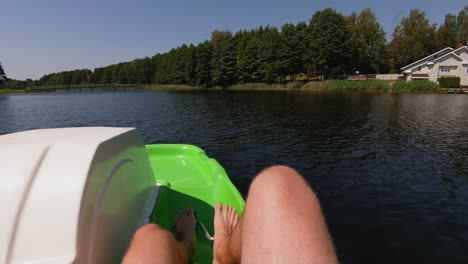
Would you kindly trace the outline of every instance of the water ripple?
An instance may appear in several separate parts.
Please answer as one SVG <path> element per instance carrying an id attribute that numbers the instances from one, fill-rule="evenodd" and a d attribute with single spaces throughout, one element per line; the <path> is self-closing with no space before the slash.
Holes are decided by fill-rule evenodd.
<path id="1" fill-rule="evenodd" d="M 319 196 L 341 260 L 345 263 L 468 263 L 468 255 L 465 251 L 468 246 L 468 98 L 462 95 L 391 94 L 275 92 L 168 92 L 94 93 L 0 96 L 0 134 L 36 128 L 78 126 L 119 126 L 138 127 L 147 143 L 188 143 L 200 146 L 223 164 L 234 183 L 245 194 L 252 177 L 266 166 L 277 164 L 290 165 L 303 174 Z"/>

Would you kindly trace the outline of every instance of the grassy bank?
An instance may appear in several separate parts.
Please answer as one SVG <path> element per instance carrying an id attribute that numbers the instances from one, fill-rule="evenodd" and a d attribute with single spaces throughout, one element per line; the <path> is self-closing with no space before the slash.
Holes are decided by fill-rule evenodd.
<path id="1" fill-rule="evenodd" d="M 331 80 L 320 83 L 321 89 L 331 91 L 370 91 L 393 92 L 430 92 L 435 93 L 442 92 L 438 84 L 428 81 L 415 81 L 411 82 L 401 81 L 392 82 L 375 80 L 359 81 L 335 80 Z"/>
<path id="2" fill-rule="evenodd" d="M 226 88 L 226 90 L 257 90 L 280 91 L 291 91 L 295 90 L 300 91 L 329 91 L 344 92 L 351 91 L 374 92 L 427 92 L 436 93 L 441 92 L 440 86 L 435 83 L 427 81 L 410 82 L 402 81 L 398 81 L 394 82 L 374 80 L 360 81 L 334 80 L 327 80 L 329 81 L 317 82 L 309 82 L 307 83 L 295 82 L 284 84 L 251 83 L 234 85 Z M 211 89 L 221 89 L 218 86 Z"/>
<path id="3" fill-rule="evenodd" d="M 391 92 L 414 93 L 438 93 L 442 91 L 437 83 L 426 81 L 416 81 L 412 82 L 400 81 L 393 82 L 376 80 L 358 81 L 336 80 L 329 80 L 321 82 L 307 82 L 309 83 L 295 82 L 278 84 L 258 83 L 237 84 L 224 88 L 216 86 L 211 88 L 197 87 L 186 85 L 148 85 L 141 87 L 108 87 L 86 88 L 81 88 L 81 92 L 104 91 L 136 91 L 140 90 L 151 91 L 176 91 L 199 90 L 226 90 L 249 91 L 261 90 L 262 91 L 323 91 L 346 92 Z M 10 89 L 0 89 L 0 94 L 6 94 L 32 92 L 39 92 L 41 91 Z M 70 92 L 79 92 L 79 89 L 70 89 Z M 56 92 L 54 90 L 41 92 Z M 67 92 L 65 89 L 63 92 Z"/>
<path id="4" fill-rule="evenodd" d="M 191 86 L 187 85 L 161 85 L 155 84 L 153 85 L 145 85 L 142 90 L 149 91 L 161 91 L 180 90 L 201 90 L 205 88 Z"/>
<path id="5" fill-rule="evenodd" d="M 20 89 L 0 89 L 0 94 L 17 94 L 26 93 L 26 90 Z"/>
<path id="6" fill-rule="evenodd" d="M 225 89 L 232 90 L 268 90 L 273 91 L 292 90 L 296 90 L 303 89 L 304 85 L 303 83 L 297 82 L 291 82 L 293 83 L 281 84 L 273 84 L 259 83 L 255 83 L 239 84 L 231 86 Z"/>
<path id="7" fill-rule="evenodd" d="M 76 88 L 60 89 L 56 90 L 55 88 L 47 89 L 36 90 L 32 89 L 16 89 L 0 88 L 0 94 L 7 94 L 30 93 L 52 93 L 59 92 L 57 93 L 76 92 L 86 92 L 109 91 L 132 91 L 143 90 L 143 87 L 96 87 L 92 88 Z M 168 90 L 170 89 L 165 89 Z"/>
<path id="8" fill-rule="evenodd" d="M 147 90 L 149 91 L 153 90 L 157 91 L 184 90 L 229 90 L 248 91 L 259 90 L 272 91 L 295 90 L 300 90 L 304 88 L 304 84 L 299 82 L 294 82 L 296 83 L 280 84 L 256 83 L 237 84 L 228 87 L 224 87 L 216 86 L 208 88 L 185 85 L 148 85 L 143 87 L 143 90 Z"/>

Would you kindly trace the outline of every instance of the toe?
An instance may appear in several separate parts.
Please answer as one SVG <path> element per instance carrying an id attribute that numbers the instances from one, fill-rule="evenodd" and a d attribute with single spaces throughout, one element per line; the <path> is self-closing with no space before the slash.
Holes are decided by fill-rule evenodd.
<path id="1" fill-rule="evenodd" d="M 223 207 L 222 203 L 218 202 L 215 207 L 215 216 L 221 214 L 222 212 L 222 207 Z"/>
<path id="2" fill-rule="evenodd" d="M 232 212 L 231 214 L 231 206 L 227 205 L 225 209 L 227 218 L 227 220 L 230 220 Z"/>
<path id="3" fill-rule="evenodd" d="M 229 210 L 230 206 L 228 205 L 227 204 L 224 208 L 223 215 L 224 220 L 227 222 L 229 221 Z"/>
<path id="4" fill-rule="evenodd" d="M 233 230 L 235 223 L 236 212 L 235 210 L 232 206 L 231 209 L 231 214 L 230 221 L 231 227 Z"/>
<path id="5" fill-rule="evenodd" d="M 216 242 L 216 237 L 223 236 L 224 236 L 225 230 L 225 223 L 224 216 L 222 212 L 222 205 L 223 204 L 219 203 L 215 206 L 214 226 L 214 232 L 215 240 Z"/>
<path id="6" fill-rule="evenodd" d="M 192 208 L 188 208 L 187 213 L 188 216 L 194 216 L 194 212 Z"/>
<path id="7" fill-rule="evenodd" d="M 237 222 L 239 217 L 237 213 L 237 211 L 234 215 L 234 222 L 236 223 Z"/>
<path id="8" fill-rule="evenodd" d="M 232 222 L 234 216 L 233 207 L 229 206 L 228 209 L 228 211 L 229 221 Z"/>
<path id="9" fill-rule="evenodd" d="M 223 208 L 222 203 L 217 203 L 214 210 L 214 222 L 216 223 L 218 221 L 223 219 L 222 206 Z"/>

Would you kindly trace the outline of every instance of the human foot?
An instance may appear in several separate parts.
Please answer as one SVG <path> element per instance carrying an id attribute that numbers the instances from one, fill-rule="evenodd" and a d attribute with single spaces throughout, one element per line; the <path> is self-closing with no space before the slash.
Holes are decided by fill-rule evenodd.
<path id="1" fill-rule="evenodd" d="M 222 213 L 222 204 L 218 203 L 215 208 L 214 225 L 214 230 L 213 263 L 216 264 L 233 263 L 234 259 L 229 252 L 229 243 L 232 233 L 238 222 L 239 218 L 234 208 L 228 205 L 225 208 L 224 213 Z"/>
<path id="2" fill-rule="evenodd" d="M 179 213 L 176 218 L 175 231 L 176 239 L 181 242 L 185 249 L 188 255 L 188 260 L 192 259 L 194 254 L 196 241 L 196 221 L 193 209 L 189 208 L 186 208 Z"/>

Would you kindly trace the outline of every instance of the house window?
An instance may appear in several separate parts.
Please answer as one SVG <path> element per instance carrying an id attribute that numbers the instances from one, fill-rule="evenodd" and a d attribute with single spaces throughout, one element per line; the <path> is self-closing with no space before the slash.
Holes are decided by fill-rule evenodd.
<path id="1" fill-rule="evenodd" d="M 455 69 L 456 71 L 457 66 L 440 66 L 440 72 L 445 73 L 450 73 L 454 71 Z"/>
<path id="2" fill-rule="evenodd" d="M 421 71 L 421 66 L 420 66 L 416 69 L 419 71 Z"/>

